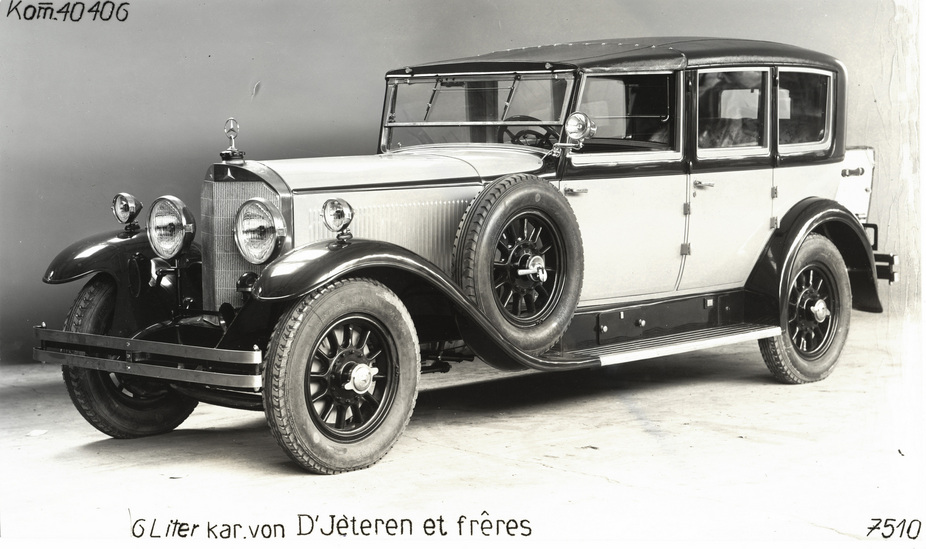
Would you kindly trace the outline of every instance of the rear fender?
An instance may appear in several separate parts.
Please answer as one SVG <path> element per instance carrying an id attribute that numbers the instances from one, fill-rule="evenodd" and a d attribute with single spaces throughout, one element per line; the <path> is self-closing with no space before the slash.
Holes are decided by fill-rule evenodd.
<path id="1" fill-rule="evenodd" d="M 877 272 L 873 251 L 864 228 L 855 216 L 843 206 L 833 200 L 808 198 L 795 205 L 783 218 L 746 283 L 747 294 L 752 301 L 747 309 L 756 317 L 751 320 L 769 320 L 777 323 L 779 304 L 786 299 L 791 271 L 797 250 L 809 233 L 819 233 L 831 240 L 841 253 L 846 263 L 853 295 L 853 308 L 869 312 L 882 312 L 883 308 L 879 298 L 876 284 Z"/>

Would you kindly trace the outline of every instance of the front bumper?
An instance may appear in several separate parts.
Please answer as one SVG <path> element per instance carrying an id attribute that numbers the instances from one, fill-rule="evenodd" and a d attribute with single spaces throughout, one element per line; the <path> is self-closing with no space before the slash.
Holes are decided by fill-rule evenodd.
<path id="1" fill-rule="evenodd" d="M 219 388 L 258 391 L 262 388 L 261 373 L 262 352 L 258 350 L 249 351 L 229 350 L 63 331 L 48 329 L 41 325 L 33 329 L 40 346 L 33 348 L 33 358 L 42 362 L 59 363 L 70 366 Z"/>

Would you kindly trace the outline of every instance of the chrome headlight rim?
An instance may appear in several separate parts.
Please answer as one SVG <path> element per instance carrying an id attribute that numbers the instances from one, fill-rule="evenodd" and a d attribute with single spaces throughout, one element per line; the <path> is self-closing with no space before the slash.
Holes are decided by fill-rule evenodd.
<path id="1" fill-rule="evenodd" d="M 256 265 L 263 265 L 275 259 L 284 247 L 287 239 L 287 227 L 285 219 L 278 207 L 271 202 L 261 197 L 256 197 L 248 200 L 239 207 L 236 213 L 234 227 L 235 242 L 239 252 L 249 263 Z M 243 216 L 254 211 L 260 212 L 270 223 L 269 227 L 261 227 L 266 231 L 266 235 L 262 237 L 258 235 L 259 240 L 248 240 L 248 235 L 253 235 L 253 231 L 242 229 Z M 252 243 L 259 241 L 264 243 L 256 253 Z"/>
<path id="2" fill-rule="evenodd" d="M 182 200 L 172 195 L 164 195 L 155 200 L 152 204 L 148 215 L 147 234 L 150 246 L 157 256 L 166 260 L 175 259 L 189 249 L 195 236 L 196 229 L 195 222 L 191 212 Z M 173 215 L 177 221 L 170 227 L 158 226 L 158 216 Z M 169 245 L 165 245 L 162 239 L 165 235 L 170 238 Z M 165 205 L 168 211 L 163 211 Z"/>
<path id="3" fill-rule="evenodd" d="M 331 231 L 337 233 L 342 233 L 348 229 L 354 217 L 354 211 L 350 204 L 345 200 L 340 198 L 333 198 L 327 200 L 323 203 L 321 215 L 325 226 Z"/>
<path id="4" fill-rule="evenodd" d="M 142 202 L 132 195 L 128 193 L 119 193 L 113 197 L 111 210 L 114 216 L 119 222 L 127 225 L 133 223 L 141 212 L 144 206 Z"/>

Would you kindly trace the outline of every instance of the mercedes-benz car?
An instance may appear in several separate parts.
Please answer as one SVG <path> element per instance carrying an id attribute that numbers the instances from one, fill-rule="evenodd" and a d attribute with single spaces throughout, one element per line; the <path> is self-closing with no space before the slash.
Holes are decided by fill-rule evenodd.
<path id="1" fill-rule="evenodd" d="M 877 252 L 877 226 L 867 219 L 875 154 L 869 147 L 846 147 L 847 69 L 827 54 L 761 41 L 679 37 L 606 40 L 516 49 L 463 59 L 402 67 L 387 72 L 378 150 L 369 156 L 252 161 L 236 145 L 244 136 L 236 119 L 226 121 L 227 148 L 205 174 L 198 220 L 176 196 L 154 198 L 145 218 L 140 198 L 120 192 L 111 203 L 119 228 L 74 242 L 53 259 L 43 279 L 49 284 L 85 280 L 61 330 L 38 326 L 35 359 L 63 364 L 64 381 L 77 410 L 99 431 L 120 439 L 159 434 L 178 428 L 200 402 L 262 411 L 282 449 L 304 469 L 325 474 L 370 467 L 396 443 L 413 413 L 420 376 L 477 358 L 496 368 L 553 371 L 597 367 L 755 340 L 772 376 L 785 383 L 819 382 L 833 371 L 848 335 L 851 309 L 881 312 L 878 281 L 898 279 L 898 259 Z"/>

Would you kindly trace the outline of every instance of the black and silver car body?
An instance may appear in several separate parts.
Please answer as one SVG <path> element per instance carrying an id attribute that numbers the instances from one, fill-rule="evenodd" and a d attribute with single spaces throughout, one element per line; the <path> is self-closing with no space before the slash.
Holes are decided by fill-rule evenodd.
<path id="1" fill-rule="evenodd" d="M 451 362 L 479 358 L 500 369 L 563 370 L 608 365 L 756 339 L 774 377 L 793 384 L 824 379 L 833 369 L 847 335 L 851 308 L 881 313 L 877 280 L 897 278 L 897 257 L 877 252 L 877 226 L 867 221 L 875 152 L 845 146 L 847 71 L 835 58 L 770 42 L 692 38 L 640 38 L 536 47 L 389 71 L 377 155 L 254 162 L 237 149 L 238 125 L 232 118 L 225 127 L 231 145 L 205 175 L 199 220 L 174 196 L 155 199 L 144 230 L 135 220 L 143 205 L 131 195 L 117 195 L 112 208 L 123 229 L 77 241 L 54 258 L 43 280 L 55 284 L 89 277 L 61 331 L 37 327 L 36 359 L 64 363 L 65 380 L 77 408 L 92 425 L 114 437 L 131 437 L 168 431 L 181 423 L 199 401 L 264 411 L 284 451 L 306 469 L 330 473 L 370 466 L 396 442 L 412 412 L 420 372 L 445 371 Z"/>

